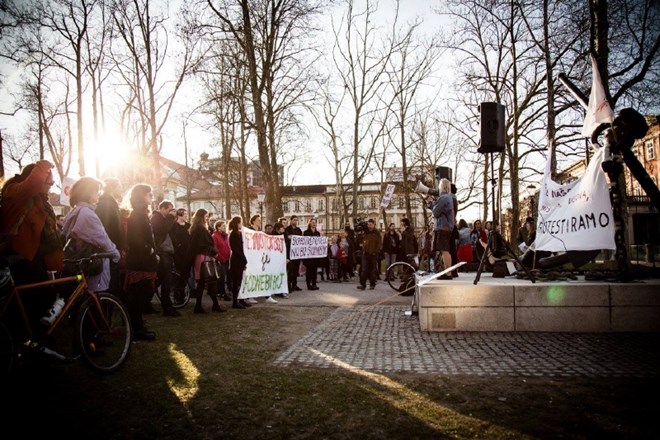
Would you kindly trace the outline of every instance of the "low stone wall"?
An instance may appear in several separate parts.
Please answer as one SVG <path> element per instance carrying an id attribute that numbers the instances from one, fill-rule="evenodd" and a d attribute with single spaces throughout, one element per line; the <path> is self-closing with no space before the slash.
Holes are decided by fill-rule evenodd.
<path id="1" fill-rule="evenodd" d="M 432 281 L 418 288 L 420 326 L 422 331 L 521 331 L 544 332 L 660 332 L 660 280 L 620 284 L 613 284 L 579 281 L 532 283 L 526 280 L 494 278 L 485 273 L 477 285 L 473 285 L 473 278 L 468 278 L 468 274 L 461 274 L 461 278 L 450 281 Z"/>

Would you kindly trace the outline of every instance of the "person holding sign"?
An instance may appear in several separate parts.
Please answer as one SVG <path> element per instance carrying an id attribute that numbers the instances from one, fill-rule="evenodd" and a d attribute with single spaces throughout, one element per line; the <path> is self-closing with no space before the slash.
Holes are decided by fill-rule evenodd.
<path id="1" fill-rule="evenodd" d="M 303 260 L 306 268 L 306 282 L 308 290 L 320 290 L 317 286 L 317 279 L 318 275 L 317 273 L 320 259 L 316 258 L 311 258 Z M 306 236 L 315 236 L 320 237 L 320 232 L 316 228 L 316 219 L 312 218 L 308 223 L 308 226 L 302 235 Z"/>
<path id="2" fill-rule="evenodd" d="M 231 280 L 232 296 L 232 308 L 237 309 L 244 309 L 252 306 L 244 300 L 239 301 L 238 297 L 241 287 L 243 275 L 247 265 L 247 260 L 244 251 L 242 233 L 242 216 L 234 216 L 229 223 L 229 241 L 231 252 L 229 270 L 229 275 Z"/>
<path id="3" fill-rule="evenodd" d="M 300 266 L 300 260 L 290 259 L 287 265 L 287 274 L 289 293 L 296 291 L 301 291 L 302 289 L 298 287 L 297 282 Z M 297 226 L 298 222 L 298 218 L 295 214 L 290 217 L 290 224 L 285 229 L 285 236 L 289 247 L 288 251 L 290 250 L 291 236 L 302 236 L 303 234 L 302 230 Z"/>

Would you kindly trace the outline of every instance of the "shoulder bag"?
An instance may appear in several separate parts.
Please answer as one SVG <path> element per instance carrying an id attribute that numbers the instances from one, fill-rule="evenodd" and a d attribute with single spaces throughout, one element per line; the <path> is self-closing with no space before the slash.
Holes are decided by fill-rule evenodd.
<path id="1" fill-rule="evenodd" d="M 103 270 L 103 259 L 94 259 L 85 265 L 79 266 L 76 261 L 66 261 L 69 260 L 77 260 L 88 257 L 95 253 L 104 252 L 101 248 L 93 245 L 78 238 L 69 233 L 69 238 L 66 237 L 65 245 L 63 250 L 64 254 L 64 261 L 63 274 L 78 274 L 80 270 L 83 270 L 86 276 L 99 275 Z M 68 231 L 72 231 L 75 226 L 80 210 L 79 210 L 72 221 L 72 225 Z"/>
<path id="2" fill-rule="evenodd" d="M 218 261 L 214 257 L 212 260 L 201 262 L 201 270 L 200 268 L 202 279 L 207 281 L 211 281 L 220 279 L 222 275 L 222 270 Z"/>

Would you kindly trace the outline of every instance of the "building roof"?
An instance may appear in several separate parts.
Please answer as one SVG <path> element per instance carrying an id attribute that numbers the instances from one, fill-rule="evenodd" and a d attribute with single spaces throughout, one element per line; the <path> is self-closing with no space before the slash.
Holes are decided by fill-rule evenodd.
<path id="1" fill-rule="evenodd" d="M 190 185 L 191 188 L 200 189 L 209 189 L 214 186 L 206 179 L 201 171 L 187 166 L 165 157 L 160 158 L 162 166 L 169 168 L 173 172 L 167 174 L 169 175 L 176 173 L 180 181 L 186 186 Z"/>

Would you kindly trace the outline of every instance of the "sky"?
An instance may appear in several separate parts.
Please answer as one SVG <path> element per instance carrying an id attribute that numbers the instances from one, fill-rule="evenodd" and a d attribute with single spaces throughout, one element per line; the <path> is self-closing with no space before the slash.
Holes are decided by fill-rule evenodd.
<path id="1" fill-rule="evenodd" d="M 189 114 L 198 104 L 198 84 L 194 81 L 187 81 L 179 93 L 174 108 L 163 133 L 162 156 L 185 163 L 183 128 L 183 115 Z M 293 184 L 302 185 L 323 183 L 330 184 L 334 183 L 334 174 L 331 165 L 318 155 L 308 156 L 286 171 L 296 170 L 295 177 L 293 172 L 285 174 L 285 184 Z M 432 8 L 438 5 L 438 0 L 401 0 L 400 22 L 405 23 L 417 17 L 424 18 L 423 31 L 427 34 L 432 34 L 442 26 L 442 17 L 432 12 Z M 190 157 L 198 158 L 203 151 L 214 155 L 214 139 L 217 135 L 216 131 L 204 128 L 202 120 L 193 120 L 187 125 L 186 134 Z M 106 134 L 94 149 L 100 152 L 100 161 L 102 168 L 113 166 L 125 155 L 126 147 L 118 135 L 118 131 L 113 125 L 113 121 L 109 121 L 109 127 Z M 307 122 L 308 137 L 304 142 L 304 149 L 311 153 L 322 150 L 326 140 L 310 118 Z M 375 18 L 384 28 L 393 18 L 393 0 L 381 0 Z M 5 97 L 7 91 L 11 90 L 19 76 L 19 72 L 7 71 L 6 66 L 0 66 L 6 75 L 2 91 Z M 11 133 L 17 125 L 15 120 L 0 117 L 0 128 L 5 133 Z M 327 40 L 332 40 L 330 20 L 332 16 L 328 14 L 323 18 L 327 21 L 320 27 L 328 30 L 326 36 Z M 345 6 L 341 5 L 334 10 L 335 22 L 339 21 L 345 10 Z M 88 173 L 94 170 L 94 155 L 89 151 L 87 165 Z M 85 118 L 87 124 L 91 124 L 91 103 L 85 102 L 86 109 Z M 92 145 L 92 128 L 88 125 L 85 131 L 87 135 L 86 144 Z M 24 124 L 26 115 L 23 111 L 18 119 Z M 74 161 L 72 166 L 74 177 L 78 167 Z M 438 75 L 445 74 L 447 69 L 439 69 Z M 0 102 L 0 108 L 5 109 Z"/>
<path id="2" fill-rule="evenodd" d="M 85 142 L 87 159 L 86 164 L 87 174 L 93 173 L 97 154 L 102 171 L 117 164 L 125 155 L 128 148 L 120 138 L 117 121 L 107 119 L 107 131 L 96 144 L 93 137 L 91 110 L 91 100 L 89 96 L 84 96 Z M 184 115 L 190 114 L 201 100 L 198 84 L 193 80 L 187 80 L 179 93 L 171 114 L 163 132 L 162 156 L 185 163 L 183 125 Z M 304 184 L 333 183 L 335 179 L 331 166 L 326 160 L 314 155 L 312 160 L 309 154 L 285 171 L 285 184 Z M 203 118 L 196 116 L 186 126 L 186 137 L 189 150 L 188 156 L 197 159 L 201 153 L 206 152 L 214 155 L 216 130 L 210 130 L 202 125 L 209 123 Z M 437 0 L 403 0 L 400 12 L 400 22 L 404 23 L 417 17 L 424 17 L 423 31 L 430 34 L 436 29 L 441 18 L 431 12 L 431 8 L 437 4 Z M 10 94 L 19 92 L 17 86 L 22 73 L 2 63 L 0 69 L 3 78 L 0 90 L 0 112 L 9 110 L 13 101 Z M 6 135 L 15 136 L 22 132 L 18 128 L 30 123 L 27 112 L 20 111 L 15 118 L 0 116 L 0 130 Z M 325 139 L 310 116 L 305 122 L 308 138 L 304 140 L 305 149 L 311 152 L 324 149 Z M 381 0 L 375 18 L 385 27 L 393 18 L 394 0 Z M 341 4 L 334 8 L 334 13 L 325 15 L 320 28 L 329 30 L 325 37 L 329 42 L 332 38 L 330 21 L 333 16 L 338 23 L 346 8 Z M 106 102 L 107 116 L 117 113 L 111 102 Z M 74 158 L 71 175 L 77 177 L 77 166 Z M 6 162 L 6 166 L 13 173 L 12 164 Z M 176 6 L 176 0 L 171 3 L 171 12 Z M 106 91 L 105 99 L 109 101 L 111 94 Z"/>
<path id="3" fill-rule="evenodd" d="M 335 180 L 334 173 L 329 163 L 324 159 L 315 154 L 311 158 L 309 154 L 285 172 L 285 183 L 301 185 L 325 183 L 332 184 Z M 423 16 L 425 20 L 423 27 L 425 32 L 430 32 L 436 27 L 440 17 L 434 16 L 429 12 L 432 6 L 438 3 L 434 0 L 403 0 L 400 13 L 402 23 L 417 16 Z M 214 149 L 213 138 L 216 134 L 205 129 L 191 122 L 186 131 L 190 150 L 194 152 L 197 158 L 201 152 L 210 152 Z M 175 160 L 183 159 L 182 147 L 183 141 L 180 118 L 177 122 L 172 121 L 169 125 L 163 148 L 164 155 Z M 308 137 L 304 142 L 304 148 L 310 152 L 325 149 L 326 139 L 316 126 L 311 117 L 305 120 Z M 384 24 L 393 17 L 393 0 L 381 0 L 377 16 Z M 197 104 L 193 101 L 188 99 L 183 100 L 179 99 L 178 106 L 178 113 L 187 113 Z M 331 39 L 331 15 L 324 16 L 325 22 L 321 27 L 329 30 L 325 38 Z M 180 95 L 188 97 L 195 94 L 193 82 L 187 84 L 185 92 Z M 336 22 L 344 12 L 344 7 L 336 7 L 334 15 Z"/>

